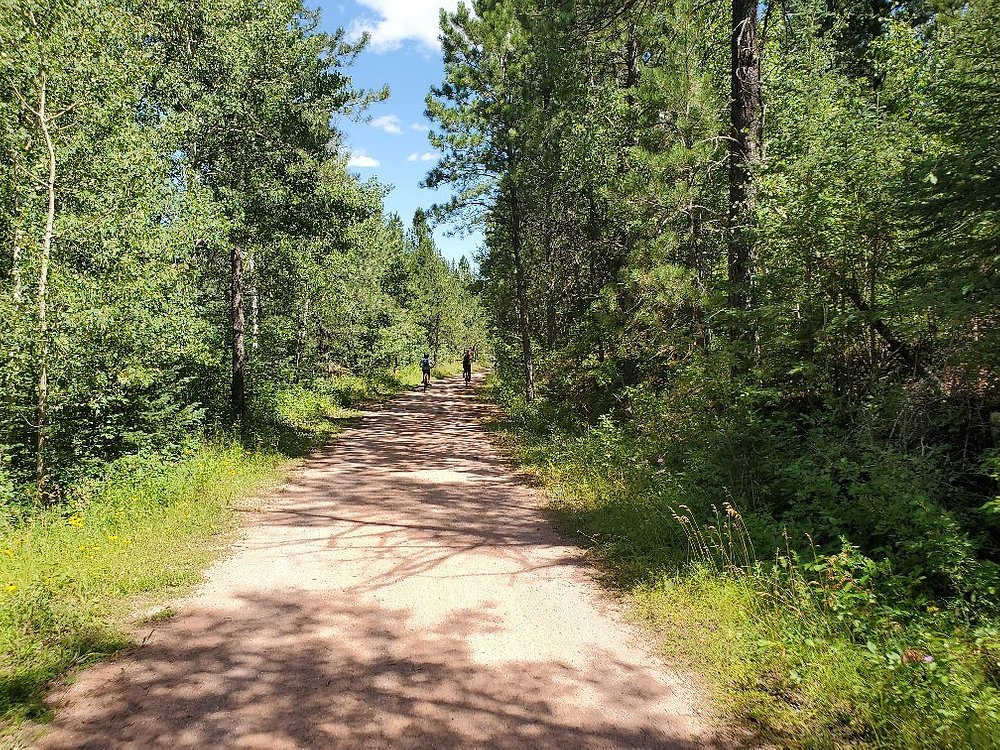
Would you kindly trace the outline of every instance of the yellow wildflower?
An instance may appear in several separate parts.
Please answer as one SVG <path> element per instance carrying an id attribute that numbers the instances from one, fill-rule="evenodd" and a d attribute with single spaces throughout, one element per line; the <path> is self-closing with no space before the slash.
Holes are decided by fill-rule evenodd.
<path id="1" fill-rule="evenodd" d="M 73 516 L 67 520 L 68 524 L 76 528 L 80 528 L 84 527 L 85 523 L 81 517 L 77 515 L 78 516 Z"/>
<path id="2" fill-rule="evenodd" d="M 18 586 L 13 583 L 8 583 L 4 589 L 6 593 L 14 593 L 18 590 Z"/>

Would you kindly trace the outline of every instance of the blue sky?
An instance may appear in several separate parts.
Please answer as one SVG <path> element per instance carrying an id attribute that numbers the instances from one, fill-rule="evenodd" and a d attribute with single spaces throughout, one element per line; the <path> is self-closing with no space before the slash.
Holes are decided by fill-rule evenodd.
<path id="1" fill-rule="evenodd" d="M 455 8 L 457 0 L 314 0 L 308 4 L 321 9 L 323 30 L 331 31 L 343 26 L 354 37 L 367 30 L 373 38 L 370 46 L 360 54 L 350 72 L 357 86 L 376 90 L 388 83 L 391 98 L 370 108 L 368 122 L 339 121 L 339 127 L 345 134 L 352 157 L 349 163 L 352 171 L 363 177 L 377 176 L 380 182 L 393 188 L 385 200 L 387 210 L 397 212 L 408 226 L 415 210 L 447 199 L 446 189 L 436 191 L 420 188 L 419 183 L 436 160 L 436 155 L 426 140 L 430 124 L 424 116 L 424 99 L 431 86 L 442 81 L 443 69 L 437 38 L 439 8 Z M 455 227 L 442 226 L 435 229 L 435 241 L 445 257 L 455 261 L 463 255 L 470 259 L 482 241 L 481 231 L 462 237 L 447 237 L 447 231 Z"/>

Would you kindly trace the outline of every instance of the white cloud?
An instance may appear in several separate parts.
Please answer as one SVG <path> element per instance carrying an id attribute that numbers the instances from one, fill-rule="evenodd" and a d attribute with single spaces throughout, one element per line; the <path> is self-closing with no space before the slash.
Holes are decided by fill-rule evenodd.
<path id="1" fill-rule="evenodd" d="M 366 31 L 370 33 L 372 49 L 381 52 L 395 49 L 407 41 L 414 41 L 434 51 L 439 50 L 439 12 L 442 7 L 454 12 L 459 0 L 357 0 L 360 4 L 370 9 L 376 16 L 356 19 L 351 26 L 352 33 L 356 35 Z"/>
<path id="2" fill-rule="evenodd" d="M 414 162 L 418 161 L 426 162 L 435 160 L 438 155 L 434 152 L 415 153 L 410 154 L 407 158 L 407 162 Z"/>
<path id="3" fill-rule="evenodd" d="M 380 162 L 366 153 L 364 149 L 357 149 L 350 153 L 347 164 L 348 168 L 376 168 L 380 166 Z"/>
<path id="4" fill-rule="evenodd" d="M 399 118 L 393 114 L 378 117 L 373 119 L 370 124 L 374 127 L 382 130 L 390 134 L 401 135 L 403 132 Z"/>
<path id="5" fill-rule="evenodd" d="M 410 125 L 410 129 L 417 132 L 429 132 L 430 128 L 427 124 L 419 122 L 415 122 Z"/>

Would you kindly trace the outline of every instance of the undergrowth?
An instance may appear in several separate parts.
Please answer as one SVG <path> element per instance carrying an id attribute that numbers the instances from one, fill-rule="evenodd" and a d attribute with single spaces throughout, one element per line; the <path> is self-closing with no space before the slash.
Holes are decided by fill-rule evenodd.
<path id="1" fill-rule="evenodd" d="M 843 536 L 819 543 L 807 533 L 808 523 L 830 535 L 821 515 L 804 516 L 799 524 L 781 524 L 762 510 L 741 514 L 722 474 L 735 472 L 719 460 L 711 439 L 697 445 L 661 427 L 651 438 L 605 418 L 590 426 L 572 422 L 558 407 L 543 400 L 529 406 L 495 391 L 507 408 L 505 420 L 494 426 L 508 453 L 545 483 L 552 507 L 567 530 L 593 551 L 609 584 L 624 593 L 637 617 L 652 627 L 665 654 L 706 675 L 722 708 L 758 731 L 762 741 L 790 747 L 992 748 L 1000 746 L 1000 630 L 992 608 L 995 595 L 988 562 L 980 566 L 961 544 L 948 545 L 955 530 L 943 512 L 937 520 L 938 539 L 921 542 L 925 521 L 910 518 L 894 527 L 902 541 L 886 536 L 881 558 Z M 872 523 L 874 536 L 921 490 L 915 474 L 899 468 L 842 485 L 857 503 L 879 501 L 878 492 L 896 491 L 896 507 L 888 501 Z M 813 501 L 807 481 L 825 481 L 819 469 L 806 472 L 798 464 L 801 503 L 815 502 L 815 513 L 836 503 Z M 736 439 L 752 440 L 752 428 L 743 427 Z M 846 459 L 833 465 L 849 470 Z"/>

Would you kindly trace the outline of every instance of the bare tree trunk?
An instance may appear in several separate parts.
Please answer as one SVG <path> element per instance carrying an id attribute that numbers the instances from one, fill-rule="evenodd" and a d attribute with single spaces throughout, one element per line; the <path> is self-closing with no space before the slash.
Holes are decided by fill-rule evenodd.
<path id="1" fill-rule="evenodd" d="M 15 316 L 20 317 L 20 308 L 22 300 L 22 280 L 20 266 L 21 261 L 23 236 L 20 227 L 15 224 L 13 239 L 11 276 L 12 280 L 12 297 L 16 311 Z M 5 405 L 8 414 L 13 414 L 15 401 L 13 385 L 17 377 L 16 368 L 12 366 L 3 370 L 3 386 L 5 394 Z M 7 446 L 0 441 L 0 473 L 5 472 L 7 458 L 6 454 Z M 13 215 L 16 223 L 19 219 L 19 208 L 15 202 Z M 9 438 L 12 425 L 8 421 L 4 426 Z M 13 344 L 19 350 L 21 344 Z"/>
<path id="2" fill-rule="evenodd" d="M 439 366 L 439 357 L 441 333 L 441 327 L 442 317 L 440 313 L 440 295 L 435 304 L 435 310 L 437 311 L 433 317 L 432 328 L 433 333 L 431 338 L 430 345 L 433 355 L 433 361 L 435 366 Z"/>
<path id="3" fill-rule="evenodd" d="M 309 298 L 307 297 L 304 302 L 301 322 L 297 337 L 295 365 L 295 382 L 298 382 L 301 376 L 300 371 L 301 361 L 305 344 L 309 312 Z"/>
<path id="4" fill-rule="evenodd" d="M 11 208 L 11 214 L 13 232 L 12 241 L 12 264 L 10 274 L 12 285 L 12 299 L 15 305 L 19 307 L 23 297 L 21 265 L 24 238 L 20 223 L 21 213 L 21 191 L 15 187 L 13 194 L 13 204 Z M 13 163 L 10 171 L 15 175 L 23 171 L 19 150 L 15 149 Z M 19 119 L 23 116 L 23 112 L 19 114 Z"/>
<path id="5" fill-rule="evenodd" d="M 230 297 L 232 332 L 232 365 L 231 404 L 232 418 L 240 423 L 245 415 L 245 347 L 244 343 L 245 325 L 243 306 L 243 247 L 238 241 L 232 244 L 231 263 L 231 292 Z"/>
<path id="6" fill-rule="evenodd" d="M 545 255 L 547 278 L 546 282 L 547 290 L 545 305 L 545 320 L 546 346 L 549 351 L 555 348 L 556 340 L 557 306 L 557 276 L 553 248 L 551 191 L 546 189 L 545 200 L 545 213 L 543 219 L 543 224 Z"/>
<path id="7" fill-rule="evenodd" d="M 751 166 L 758 156 L 760 95 L 759 54 L 757 43 L 757 4 L 755 0 L 732 0 L 731 73 L 731 123 L 729 153 L 729 231 L 728 276 L 730 285 L 729 306 L 735 312 L 748 312 L 752 307 L 751 287 L 753 278 L 754 250 L 753 226 L 754 222 L 755 196 Z M 736 338 L 752 341 L 754 332 L 748 322 L 742 321 L 736 333 Z"/>
<path id="8" fill-rule="evenodd" d="M 524 377 L 525 397 L 528 402 L 532 402 L 535 397 L 535 392 L 533 378 L 533 357 L 530 330 L 530 321 L 528 308 L 526 274 L 522 254 L 520 227 L 521 222 L 520 209 L 516 189 L 512 187 L 510 195 L 511 227 L 511 239 L 515 276 L 515 294 L 517 299 L 519 324 L 522 348 L 522 361 Z"/>
<path id="9" fill-rule="evenodd" d="M 56 157 L 50 129 L 50 123 L 46 108 L 47 78 L 44 69 L 41 75 L 41 84 L 37 117 L 47 152 L 48 172 L 46 183 L 47 199 L 46 220 L 40 261 L 38 295 L 39 354 L 38 359 L 39 372 L 37 386 L 37 415 L 36 487 L 35 504 L 43 504 L 46 487 L 46 469 L 45 454 L 48 423 L 48 350 L 49 328 L 47 313 L 49 267 L 53 242 L 56 198 Z"/>
<path id="10" fill-rule="evenodd" d="M 249 288 L 251 323 L 251 348 L 255 352 L 259 349 L 259 297 L 257 283 L 257 278 L 254 259 L 254 255 L 252 251 L 246 252 L 247 264 L 247 269 L 249 274 L 250 284 Z"/>
<path id="11" fill-rule="evenodd" d="M 13 239 L 11 275 L 13 288 L 12 289 L 12 297 L 15 305 L 19 305 L 22 300 L 22 281 L 20 265 L 21 265 L 22 246 L 23 234 L 18 226 L 14 231 Z"/>
<path id="12" fill-rule="evenodd" d="M 556 304 L 557 290 L 556 284 L 557 280 L 555 274 L 550 270 L 547 282 L 547 288 L 548 292 L 546 302 L 546 345 L 550 351 L 556 347 L 557 310 Z"/>
<path id="13" fill-rule="evenodd" d="M 856 287 L 848 282 L 843 285 L 842 291 L 859 312 L 865 313 L 868 317 L 869 325 L 885 342 L 891 354 L 899 358 L 906 366 L 911 373 L 923 376 L 937 387 L 941 391 L 945 390 L 945 385 L 928 367 L 921 362 L 917 353 L 898 335 L 887 324 L 862 297 Z"/>

